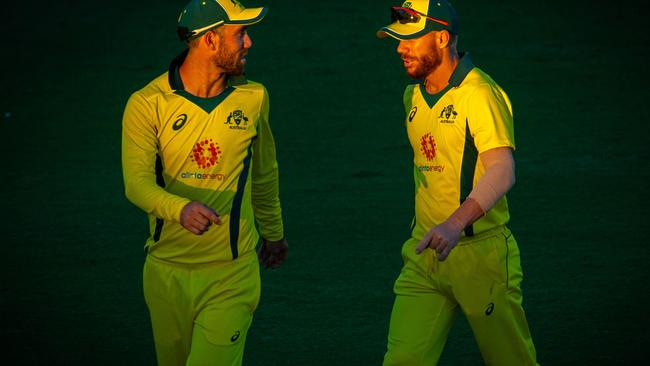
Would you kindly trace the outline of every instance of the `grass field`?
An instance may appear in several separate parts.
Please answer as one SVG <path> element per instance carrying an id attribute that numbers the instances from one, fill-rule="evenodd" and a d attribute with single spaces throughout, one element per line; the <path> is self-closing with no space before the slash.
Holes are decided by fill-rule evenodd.
<path id="1" fill-rule="evenodd" d="M 0 303 L 4 356 L 16 365 L 153 365 L 155 360 L 150 327 L 141 289 L 142 247 L 147 232 L 145 215 L 125 199 L 121 179 L 120 152 L 121 115 L 128 96 L 162 72 L 182 47 L 175 39 L 175 19 L 185 1 L 91 2 L 78 1 L 13 3 L 0 26 L 4 35 L 1 100 L 2 126 L 0 199 L 4 213 L 0 226 L 3 259 Z M 474 62 L 498 81 L 511 97 L 515 113 L 517 184 L 509 196 L 513 229 L 522 252 L 524 303 L 541 365 L 630 365 L 649 358 L 649 307 L 647 221 L 649 164 L 648 51 L 650 39 L 641 5 L 582 0 L 560 3 L 455 1 L 462 23 L 459 49 L 471 52 Z M 265 83 L 271 94 L 271 120 L 278 146 L 285 227 L 291 247 L 289 260 L 280 270 L 263 273 L 262 299 L 247 341 L 246 365 L 378 365 L 382 361 L 392 300 L 392 284 L 401 269 L 400 246 L 407 237 L 413 209 L 412 154 L 403 131 L 401 97 L 407 79 L 395 51 L 396 41 L 375 39 L 375 31 L 387 22 L 391 1 L 268 1 L 270 9 L 265 21 L 249 30 L 254 43 L 247 67 L 248 78 Z M 458 317 L 440 365 L 480 365 L 482 360 L 465 319 Z"/>

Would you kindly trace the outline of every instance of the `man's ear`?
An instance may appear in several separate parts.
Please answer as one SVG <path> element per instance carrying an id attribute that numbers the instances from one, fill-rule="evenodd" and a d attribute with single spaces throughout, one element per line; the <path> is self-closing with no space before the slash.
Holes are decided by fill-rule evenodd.
<path id="1" fill-rule="evenodd" d="M 446 30 L 436 32 L 436 38 L 435 38 L 437 46 L 441 49 L 449 47 L 451 43 L 451 37 L 450 33 Z"/>
<path id="2" fill-rule="evenodd" d="M 219 40 L 219 35 L 214 31 L 208 31 L 202 38 L 204 43 L 210 50 L 214 51 L 218 48 Z"/>

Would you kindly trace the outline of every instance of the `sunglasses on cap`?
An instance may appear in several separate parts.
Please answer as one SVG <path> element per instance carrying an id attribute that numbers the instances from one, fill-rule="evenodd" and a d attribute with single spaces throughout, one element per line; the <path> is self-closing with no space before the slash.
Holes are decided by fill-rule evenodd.
<path id="1" fill-rule="evenodd" d="M 421 16 L 425 18 L 448 27 L 449 23 L 445 21 L 430 17 L 413 9 L 395 6 L 391 8 L 391 22 L 396 22 L 397 21 L 402 24 L 413 23 L 417 23 L 420 19 Z"/>

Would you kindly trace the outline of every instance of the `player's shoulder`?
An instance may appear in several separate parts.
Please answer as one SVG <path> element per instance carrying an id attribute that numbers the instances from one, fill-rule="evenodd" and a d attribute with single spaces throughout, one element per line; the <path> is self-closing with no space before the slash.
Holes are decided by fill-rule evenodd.
<path id="1" fill-rule="evenodd" d="M 415 88 L 419 86 L 420 82 L 419 81 L 415 81 L 406 85 L 404 92 L 405 94 L 408 93 L 412 93 Z"/>
<path id="2" fill-rule="evenodd" d="M 470 105 L 482 104 L 488 101 L 506 107 L 510 110 L 512 110 L 510 99 L 505 91 L 486 73 L 482 70 L 475 67 L 468 75 L 466 79 L 461 86 L 465 89 L 460 96 L 460 100 Z"/>
<path id="3" fill-rule="evenodd" d="M 255 94 L 259 94 L 260 96 L 268 94 L 266 87 L 262 83 L 248 79 L 243 80 L 237 80 L 231 84 L 236 90 L 244 92 L 249 92 Z"/>
<path id="4" fill-rule="evenodd" d="M 493 80 L 491 76 L 481 69 L 475 66 L 467 75 L 461 85 L 469 94 L 473 94 L 477 92 L 485 92 L 489 91 L 493 89 L 500 89 L 499 85 Z"/>
<path id="5" fill-rule="evenodd" d="M 150 100 L 159 96 L 159 95 L 171 93 L 173 92 L 169 82 L 169 75 L 167 71 L 152 80 L 146 85 L 132 94 L 132 97 L 137 97 L 142 98 L 146 100 Z"/>
<path id="6" fill-rule="evenodd" d="M 403 95 L 404 100 L 410 99 L 413 95 L 415 90 L 419 87 L 420 83 L 420 80 L 413 80 L 412 82 L 406 85 Z"/>

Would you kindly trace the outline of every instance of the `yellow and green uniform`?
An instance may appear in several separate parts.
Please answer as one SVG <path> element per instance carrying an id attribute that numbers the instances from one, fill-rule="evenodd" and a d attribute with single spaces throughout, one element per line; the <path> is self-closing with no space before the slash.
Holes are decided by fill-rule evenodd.
<path id="1" fill-rule="evenodd" d="M 184 58 L 185 52 L 172 63 L 171 69 L 131 96 L 124 112 L 122 147 L 124 181 L 129 199 L 149 214 L 150 235 L 145 244 L 149 254 L 161 259 L 177 263 L 191 264 L 233 260 L 243 253 L 253 250 L 259 237 L 256 227 L 256 220 L 263 238 L 270 240 L 280 240 L 284 236 L 278 191 L 278 173 L 274 143 L 269 124 L 269 102 L 267 92 L 263 85 L 256 82 L 230 79 L 228 88 L 214 98 L 201 98 L 191 95 L 184 90 L 177 68 Z M 179 222 L 181 209 L 192 200 L 197 200 L 216 210 L 223 223 L 198 236 L 183 228 Z"/>
<path id="2" fill-rule="evenodd" d="M 232 329 L 222 330 L 225 344 L 240 344 L 243 353 L 243 341 L 259 296 L 259 273 L 255 250 L 260 235 L 267 240 L 277 241 L 284 237 L 278 189 L 278 171 L 274 142 L 269 123 L 269 98 L 264 85 L 240 78 L 230 78 L 226 89 L 216 97 L 200 98 L 185 92 L 180 76 L 179 68 L 187 54 L 186 50 L 172 62 L 168 71 L 131 96 L 124 111 L 122 143 L 123 173 L 127 197 L 136 205 L 148 213 L 150 232 L 145 244 L 148 256 L 145 266 L 145 297 L 151 314 L 159 361 L 168 338 L 181 333 L 184 340 L 194 339 L 186 323 L 198 324 L 204 310 L 212 311 L 216 307 Z M 221 218 L 222 225 L 213 225 L 203 235 L 195 235 L 179 224 L 182 208 L 191 201 L 199 201 L 215 210 Z M 193 280 L 199 273 L 218 267 L 221 273 L 232 273 L 231 277 L 218 280 L 224 285 L 251 289 L 252 293 L 242 297 L 220 292 L 216 275 L 214 282 Z M 194 305 L 195 318 L 177 320 L 178 328 L 170 331 L 169 325 L 159 325 L 169 321 L 169 309 L 189 307 L 184 302 Z M 230 342 L 231 335 L 237 332 L 242 335 Z M 174 286 L 169 281 L 181 282 L 181 286 Z M 204 291 L 197 290 L 196 286 L 206 286 Z"/>
<path id="3" fill-rule="evenodd" d="M 420 241 L 432 227 L 442 223 L 454 212 L 467 197 L 484 172 L 484 168 L 478 159 L 478 154 L 497 147 L 515 148 L 511 104 L 505 92 L 485 73 L 472 65 L 466 55 L 461 60 L 451 77 L 447 87 L 435 95 L 428 94 L 422 83 L 408 85 L 404 94 L 404 103 L 407 116 L 405 122 L 409 140 L 414 152 L 415 204 L 415 216 L 412 236 Z M 508 223 L 509 213 L 505 195 L 480 219 L 464 231 L 463 235 L 472 235 Z"/>
<path id="4" fill-rule="evenodd" d="M 468 55 L 463 55 L 451 76 L 447 87 L 434 95 L 427 94 L 423 83 L 408 85 L 404 94 L 405 125 L 414 154 L 415 212 L 411 238 L 404 243 L 402 250 L 404 266 L 395 284 L 396 299 L 391 317 L 388 350 L 384 361 L 385 365 L 431 365 L 437 363 L 456 312 L 462 309 L 471 325 L 487 364 L 510 365 L 535 365 L 535 352 L 521 304 L 521 283 L 522 275 L 516 241 L 505 225 L 510 219 L 505 195 L 479 220 L 464 230 L 460 241 L 443 263 L 437 260 L 435 251 L 428 250 L 417 256 L 414 249 L 430 229 L 444 222 L 465 200 L 485 171 L 477 154 L 499 147 L 515 148 L 511 104 L 505 92 L 485 73 L 473 65 Z"/>

